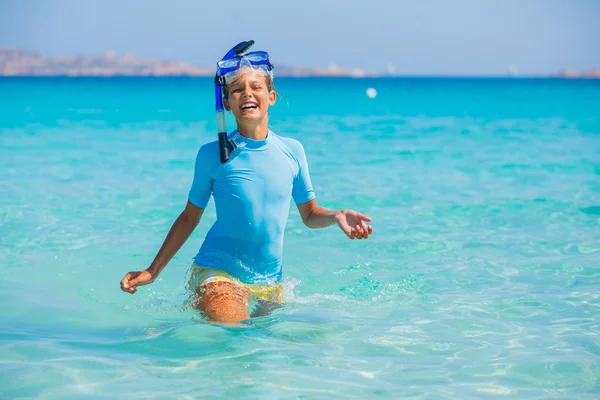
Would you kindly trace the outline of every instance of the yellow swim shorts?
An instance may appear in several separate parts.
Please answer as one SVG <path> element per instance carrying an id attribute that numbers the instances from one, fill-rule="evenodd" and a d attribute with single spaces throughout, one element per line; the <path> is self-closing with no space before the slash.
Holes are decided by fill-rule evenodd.
<path id="1" fill-rule="evenodd" d="M 195 293 L 197 288 L 212 282 L 230 282 L 241 286 L 247 289 L 250 294 L 255 300 L 260 301 L 282 304 L 284 303 L 283 289 L 283 285 L 280 281 L 272 284 L 248 284 L 244 283 L 225 272 L 220 270 L 200 266 L 194 263 L 191 268 L 191 273 L 188 282 L 188 289 Z"/>

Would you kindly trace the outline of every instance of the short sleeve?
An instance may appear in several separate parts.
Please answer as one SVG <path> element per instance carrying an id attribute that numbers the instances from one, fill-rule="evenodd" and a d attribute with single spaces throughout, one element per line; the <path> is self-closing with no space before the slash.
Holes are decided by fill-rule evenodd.
<path id="1" fill-rule="evenodd" d="M 315 198 L 315 193 L 313 189 L 310 177 L 306 155 L 303 146 L 298 141 L 295 147 L 294 155 L 298 162 L 299 166 L 298 171 L 294 179 L 293 184 L 292 195 L 295 203 L 300 204 L 305 203 Z"/>
<path id="2" fill-rule="evenodd" d="M 195 163 L 193 182 L 189 194 L 189 201 L 197 207 L 202 208 L 206 208 L 212 192 L 213 183 L 213 179 L 211 175 L 213 157 L 211 157 L 210 150 L 211 146 L 205 145 L 199 149 Z"/>

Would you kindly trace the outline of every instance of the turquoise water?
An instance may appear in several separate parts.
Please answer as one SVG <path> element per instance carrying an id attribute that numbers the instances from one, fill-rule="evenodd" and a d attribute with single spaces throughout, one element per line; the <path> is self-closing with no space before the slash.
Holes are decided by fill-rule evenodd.
<path id="1" fill-rule="evenodd" d="M 319 203 L 329 208 L 353 208 L 373 217 L 374 235 L 365 241 L 349 241 L 339 229 L 308 230 L 292 207 L 286 233 L 284 271 L 289 305 L 266 317 L 255 318 L 239 328 L 208 324 L 186 306 L 185 277 L 191 261 L 215 217 L 212 202 L 197 230 L 155 283 L 132 296 L 118 290 L 124 272 L 147 268 L 187 199 L 197 147 L 215 137 L 212 79 L 4 79 L 0 86 L 0 398 L 78 399 L 83 398 L 357 398 L 472 399 L 476 398 L 593 399 L 600 391 L 600 81 L 473 79 L 276 79 L 282 97 L 272 111 L 271 126 L 277 133 L 299 139 L 305 146 Z M 379 92 L 376 98 L 368 98 L 364 92 L 371 86 Z"/>

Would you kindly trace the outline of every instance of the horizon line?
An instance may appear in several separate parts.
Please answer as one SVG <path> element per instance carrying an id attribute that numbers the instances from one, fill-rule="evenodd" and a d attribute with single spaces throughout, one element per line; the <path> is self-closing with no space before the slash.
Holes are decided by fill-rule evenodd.
<path id="1" fill-rule="evenodd" d="M 311 66 L 298 66 L 282 65 L 278 67 L 285 71 L 282 75 L 277 74 L 277 67 L 275 73 L 277 77 L 353 78 L 357 79 L 370 78 L 498 78 L 522 79 L 543 78 L 594 79 L 600 78 L 600 69 L 595 68 L 579 71 L 566 67 L 552 73 L 544 73 L 520 74 L 517 70 L 513 71 L 509 70 L 503 73 L 477 73 L 471 72 L 449 73 L 437 73 L 431 74 L 415 72 L 405 72 L 399 73 L 395 71 L 377 72 L 369 71 L 359 67 L 342 67 L 333 62 L 328 67 Z M 129 51 L 120 54 L 109 48 L 101 53 L 86 53 L 52 56 L 44 55 L 39 51 L 0 46 L 0 54 L 4 52 L 15 52 L 19 55 L 25 55 L 39 57 L 50 62 L 83 57 L 101 58 L 105 60 L 114 62 L 120 59 L 126 62 L 134 61 L 153 64 L 162 63 L 168 67 L 173 66 L 187 68 L 189 71 L 172 71 L 160 73 L 153 71 L 146 71 L 142 73 L 127 71 L 122 73 L 116 71 L 96 73 L 90 73 L 86 70 L 81 73 L 62 73 L 58 71 L 50 71 L 38 75 L 33 71 L 0 71 L 0 77 L 20 76 L 41 77 L 135 77 L 212 77 L 214 73 L 210 71 L 212 67 L 181 61 L 162 59 L 151 59 L 139 58 Z"/>

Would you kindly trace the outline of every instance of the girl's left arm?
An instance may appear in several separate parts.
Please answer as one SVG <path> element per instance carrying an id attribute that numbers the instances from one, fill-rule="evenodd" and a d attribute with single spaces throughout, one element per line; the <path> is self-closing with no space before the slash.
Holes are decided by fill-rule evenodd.
<path id="1" fill-rule="evenodd" d="M 347 209 L 334 211 L 318 206 L 315 199 L 310 200 L 310 201 L 297 205 L 300 214 L 305 225 L 313 229 L 326 227 L 336 223 L 345 234 L 351 239 L 367 239 L 372 233 L 372 227 L 366 224 L 372 219 L 356 211 Z"/>

